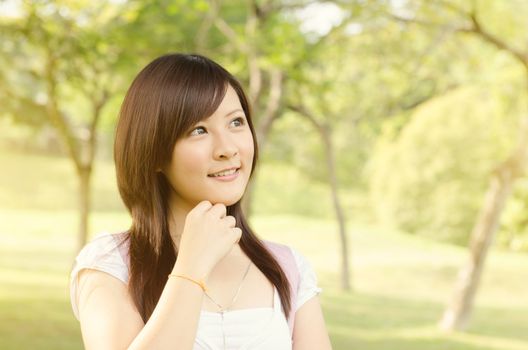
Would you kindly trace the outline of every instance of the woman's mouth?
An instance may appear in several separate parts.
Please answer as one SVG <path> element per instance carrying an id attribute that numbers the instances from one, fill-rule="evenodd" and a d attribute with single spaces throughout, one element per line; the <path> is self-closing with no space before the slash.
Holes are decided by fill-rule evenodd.
<path id="1" fill-rule="evenodd" d="M 220 181 L 231 181 L 237 178 L 239 174 L 239 169 L 241 168 L 235 168 L 227 170 L 226 170 L 216 173 L 207 175 L 211 178 Z"/>

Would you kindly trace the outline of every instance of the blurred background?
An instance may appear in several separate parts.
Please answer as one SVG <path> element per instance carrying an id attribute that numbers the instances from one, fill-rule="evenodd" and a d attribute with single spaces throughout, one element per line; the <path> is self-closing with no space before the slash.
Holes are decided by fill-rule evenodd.
<path id="1" fill-rule="evenodd" d="M 258 236 L 293 246 L 310 260 L 322 286 L 321 302 L 334 349 L 501 349 L 528 349 L 528 178 L 525 171 L 528 146 L 528 2 L 523 0 L 374 0 L 312 1 L 291 0 L 217 1 L 164 0 L 140 1 L 114 0 L 15 1 L 0 0 L 0 349 L 82 349 L 81 334 L 69 303 L 68 279 L 72 262 L 80 247 L 100 232 L 125 230 L 131 222 L 117 192 L 112 156 L 114 125 L 124 93 L 139 70 L 157 56 L 170 52 L 195 52 L 217 60 L 243 82 L 252 103 L 261 152 L 260 162 L 244 203 Z"/>

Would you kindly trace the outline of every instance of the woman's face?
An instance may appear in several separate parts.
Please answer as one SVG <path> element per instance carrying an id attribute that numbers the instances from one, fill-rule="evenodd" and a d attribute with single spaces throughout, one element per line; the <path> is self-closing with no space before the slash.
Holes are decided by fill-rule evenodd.
<path id="1" fill-rule="evenodd" d="M 253 138 L 238 96 L 232 87 L 228 86 L 226 94 L 218 108 L 211 116 L 195 125 L 176 142 L 170 164 L 162 170 L 173 188 L 171 201 L 180 206 L 193 207 L 201 201 L 208 200 L 214 204 L 222 203 L 228 206 L 234 204 L 242 197 L 249 179 L 254 153 Z"/>

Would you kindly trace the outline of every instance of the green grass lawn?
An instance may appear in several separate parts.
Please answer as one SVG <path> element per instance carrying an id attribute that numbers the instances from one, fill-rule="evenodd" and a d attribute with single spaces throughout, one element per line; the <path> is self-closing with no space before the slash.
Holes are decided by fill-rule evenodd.
<path id="1" fill-rule="evenodd" d="M 462 333 L 444 334 L 435 327 L 451 294 L 457 271 L 466 258 L 466 251 L 461 248 L 433 242 L 370 224 L 360 224 L 361 220 L 349 220 L 348 228 L 354 293 L 345 293 L 339 289 L 339 248 L 335 223 L 328 219 L 315 219 L 291 214 L 276 215 L 262 210 L 251 220 L 256 232 L 263 238 L 291 245 L 306 256 L 315 268 L 323 291 L 321 300 L 334 349 L 374 349 L 429 350 L 438 349 L 499 350 L 528 349 L 528 255 L 510 253 L 493 250 L 488 260 L 469 329 Z M 68 278 L 73 256 L 77 226 L 75 207 L 75 177 L 69 164 L 65 159 L 0 153 L 0 161 L 4 166 L 0 176 L 0 349 L 82 349 L 79 325 L 72 314 L 69 302 Z M 111 164 L 100 163 L 97 169 L 94 185 L 95 210 L 91 220 L 91 232 L 116 231 L 127 227 L 129 220 L 117 198 Z M 274 190 L 263 191 L 260 187 L 257 203 L 277 203 L 263 197 L 266 193 L 279 193 Z M 263 174 L 274 173 L 263 167 Z M 294 182 L 282 186 L 295 186 Z"/>

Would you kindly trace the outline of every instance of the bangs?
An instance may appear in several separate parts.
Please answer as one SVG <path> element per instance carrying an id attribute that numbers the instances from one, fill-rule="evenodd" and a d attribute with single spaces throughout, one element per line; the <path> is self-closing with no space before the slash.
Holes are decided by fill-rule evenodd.
<path id="1" fill-rule="evenodd" d="M 229 78 L 223 68 L 210 63 L 197 57 L 193 57 L 175 68 L 176 72 L 168 72 L 169 82 L 170 87 L 166 90 L 165 103 L 161 103 L 162 109 L 161 113 L 168 122 L 167 126 L 171 131 L 169 137 L 173 144 L 179 139 L 196 124 L 212 115 L 220 105 L 226 93 L 229 82 Z"/>

